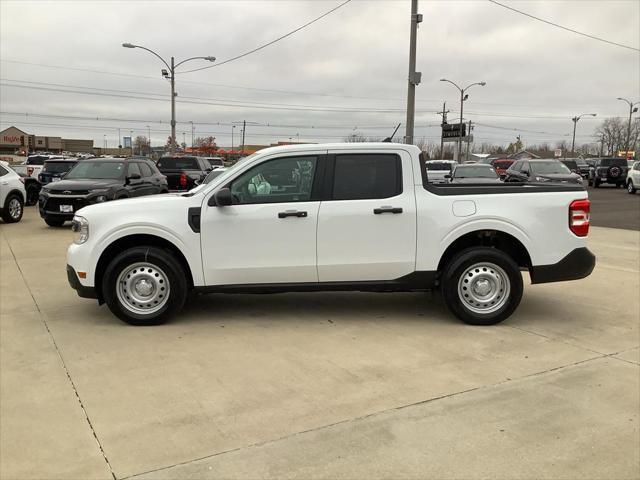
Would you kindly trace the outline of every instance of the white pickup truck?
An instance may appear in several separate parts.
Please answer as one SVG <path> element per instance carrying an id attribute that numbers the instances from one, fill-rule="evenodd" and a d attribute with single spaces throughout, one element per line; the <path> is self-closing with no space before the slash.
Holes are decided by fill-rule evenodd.
<path id="1" fill-rule="evenodd" d="M 386 143 L 354 144 L 297 145 L 264 149 L 239 162 L 196 192 L 157 195 L 93 205 L 79 210 L 73 221 L 74 242 L 67 251 L 67 280 L 81 297 L 96 298 L 125 322 L 138 325 L 160 324 L 181 309 L 189 291 L 204 293 L 268 293 L 298 291 L 419 291 L 440 288 L 450 310 L 463 321 L 477 325 L 495 324 L 509 317 L 519 304 L 523 291 L 522 269 L 529 272 L 532 283 L 580 279 L 592 273 L 596 258 L 586 247 L 589 224 L 589 200 L 582 184 L 430 184 L 419 148 L 410 145 Z"/>

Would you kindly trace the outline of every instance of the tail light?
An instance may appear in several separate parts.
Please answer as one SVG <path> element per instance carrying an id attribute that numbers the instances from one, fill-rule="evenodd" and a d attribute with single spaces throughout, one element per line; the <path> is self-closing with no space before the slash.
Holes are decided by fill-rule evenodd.
<path id="1" fill-rule="evenodd" d="M 184 173 L 183 172 L 180 176 L 179 181 L 180 186 L 184 188 L 188 187 L 187 186 L 187 175 Z"/>
<path id="2" fill-rule="evenodd" d="M 581 200 L 576 200 L 571 203 L 569 207 L 569 229 L 577 236 L 582 237 L 586 237 L 588 234 L 590 222 L 590 201 L 586 198 Z"/>
<path id="3" fill-rule="evenodd" d="M 34 171 L 34 167 L 29 166 L 28 168 L 27 166 L 27 176 L 31 176 L 32 175 Z"/>

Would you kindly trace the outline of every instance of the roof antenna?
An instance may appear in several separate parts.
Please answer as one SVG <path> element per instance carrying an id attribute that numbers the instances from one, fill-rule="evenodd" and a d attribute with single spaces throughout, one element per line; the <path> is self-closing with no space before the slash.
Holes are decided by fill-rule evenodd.
<path id="1" fill-rule="evenodd" d="M 390 137 L 385 138 L 383 141 L 385 143 L 391 143 L 393 138 L 400 127 L 401 125 L 401 123 L 399 123 L 395 129 L 393 133 Z"/>

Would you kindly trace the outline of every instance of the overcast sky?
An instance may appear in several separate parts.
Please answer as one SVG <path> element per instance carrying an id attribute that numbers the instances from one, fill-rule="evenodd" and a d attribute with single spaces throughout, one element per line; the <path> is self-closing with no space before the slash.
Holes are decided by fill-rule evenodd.
<path id="1" fill-rule="evenodd" d="M 32 134 L 94 139 L 96 146 L 118 146 L 118 127 L 123 135 L 146 135 L 149 124 L 153 145 L 164 143 L 170 132 L 169 83 L 161 77 L 161 61 L 143 50 L 121 48 L 123 41 L 146 46 L 168 59 L 212 55 L 222 61 L 281 36 L 342 3 L 343 0 L 149 1 L 1 1 L 0 5 L 1 37 L 1 128 L 14 125 Z M 237 61 L 198 72 L 177 74 L 177 141 L 191 143 L 191 120 L 195 126 L 195 136 L 214 135 L 221 146 L 230 147 L 232 123 L 248 122 L 246 144 L 263 144 L 291 138 L 317 142 L 338 141 L 353 133 L 369 136 L 387 136 L 400 121 L 404 132 L 408 63 L 410 0 L 354 0 L 322 20 L 275 44 Z M 442 76 L 465 85 L 477 81 L 487 81 L 486 87 L 473 87 L 465 104 L 465 120 L 476 121 L 475 142 L 509 143 L 519 132 L 526 144 L 571 140 L 573 115 L 596 112 L 598 117 L 579 121 L 577 143 L 590 142 L 594 127 L 606 116 L 628 116 L 628 108 L 616 96 L 640 100 L 640 54 L 558 29 L 485 1 L 421 0 L 418 8 L 425 18 L 418 31 L 417 70 L 422 71 L 422 82 L 417 88 L 416 138 L 439 142 L 439 111 L 446 100 L 451 120 L 459 115 L 459 95 L 453 86 L 439 81 Z M 638 48 L 640 41 L 640 1 L 500 1 L 510 6 L 579 31 Z M 51 115 L 120 119 L 109 121 L 47 117 Z M 183 66 L 182 70 L 210 65 L 198 59 Z M 238 144 L 240 126 L 235 129 L 234 144 Z"/>

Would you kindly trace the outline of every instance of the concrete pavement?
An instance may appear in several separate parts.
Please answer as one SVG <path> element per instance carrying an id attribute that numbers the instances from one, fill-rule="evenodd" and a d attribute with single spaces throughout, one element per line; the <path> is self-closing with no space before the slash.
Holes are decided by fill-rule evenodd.
<path id="1" fill-rule="evenodd" d="M 599 258 L 593 276 L 577 282 L 531 286 L 527 284 L 520 309 L 506 323 L 486 329 L 462 325 L 448 313 L 437 295 L 353 293 L 209 296 L 196 297 L 181 316 L 163 327 L 137 328 L 124 325 L 94 301 L 79 299 L 66 283 L 64 254 L 72 232 L 46 227 L 33 208 L 28 208 L 22 223 L 0 226 L 0 414 L 0 478 L 383 478 L 396 477 L 419 478 L 640 478 L 640 380 L 640 232 L 593 227 L 589 245 Z"/>

